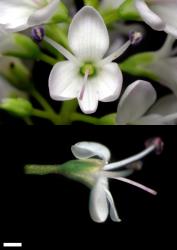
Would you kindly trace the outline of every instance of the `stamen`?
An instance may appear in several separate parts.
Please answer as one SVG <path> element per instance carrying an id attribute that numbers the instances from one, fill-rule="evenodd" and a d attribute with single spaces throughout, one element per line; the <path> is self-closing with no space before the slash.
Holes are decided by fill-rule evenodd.
<path id="1" fill-rule="evenodd" d="M 164 144 L 160 137 L 155 137 L 157 138 L 152 138 L 146 141 L 145 143 L 145 147 L 149 147 L 153 145 L 155 146 L 155 153 L 158 155 L 162 153 L 164 146 Z"/>
<path id="2" fill-rule="evenodd" d="M 104 59 L 100 61 L 97 65 L 100 66 L 104 66 L 106 64 L 110 63 L 115 60 L 123 54 L 128 48 L 131 44 L 130 40 L 128 40 L 125 44 L 116 51 L 114 52 L 110 55 Z"/>
<path id="3" fill-rule="evenodd" d="M 33 39 L 37 42 L 41 42 L 43 39 L 45 34 L 44 29 L 42 26 L 38 26 L 40 27 L 36 27 L 32 29 L 31 34 Z"/>
<path id="4" fill-rule="evenodd" d="M 90 70 L 88 68 L 85 73 L 83 84 L 80 94 L 79 99 L 82 100 L 83 100 L 84 95 L 86 86 L 88 79 L 88 78 L 90 74 Z"/>
<path id="5" fill-rule="evenodd" d="M 103 169 L 106 170 L 111 170 L 116 169 L 129 164 L 133 162 L 137 161 L 144 157 L 156 149 L 156 145 L 152 144 L 154 145 L 149 146 L 149 147 L 138 154 L 135 155 L 126 159 L 113 163 L 106 165 L 105 165 Z"/>
<path id="6" fill-rule="evenodd" d="M 113 177 L 113 178 L 123 182 L 127 183 L 143 190 L 153 195 L 157 195 L 157 192 L 154 190 L 141 184 L 126 178 L 122 177 L 116 177 L 118 178 Z"/>
<path id="7" fill-rule="evenodd" d="M 129 36 L 129 40 L 121 47 L 116 51 L 114 52 L 110 55 L 104 59 L 100 61 L 97 65 L 100 66 L 104 66 L 105 64 L 110 63 L 115 60 L 119 57 L 127 50 L 129 46 L 135 44 L 141 40 L 142 38 L 142 34 L 139 32 L 132 32 L 130 38 Z"/>
<path id="8" fill-rule="evenodd" d="M 70 61 L 74 63 L 75 64 L 80 64 L 80 63 L 74 55 L 69 51 L 62 46 L 46 36 L 45 35 L 44 40 L 47 42 L 53 47 L 57 50 L 65 57 Z"/>
<path id="9" fill-rule="evenodd" d="M 140 32 L 132 31 L 134 32 L 130 32 L 129 36 L 129 40 L 130 40 L 132 45 L 136 45 L 140 43 L 141 42 L 143 37 L 141 32 Z"/>

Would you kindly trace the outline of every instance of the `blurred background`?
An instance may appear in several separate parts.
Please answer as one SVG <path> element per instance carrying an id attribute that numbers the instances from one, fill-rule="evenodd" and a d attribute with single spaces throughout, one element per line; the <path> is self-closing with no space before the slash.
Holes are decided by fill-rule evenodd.
<path id="1" fill-rule="evenodd" d="M 0 181 L 1 188 L 0 241 L 22 241 L 25 249 L 30 249 L 34 247 L 52 249 L 86 249 L 101 248 L 132 249 L 157 248 L 167 245 L 168 249 L 172 249 L 175 233 L 173 228 L 176 224 L 176 196 L 177 136 L 174 127 L 168 129 L 164 127 L 139 127 L 133 126 L 119 127 L 113 126 L 108 129 L 104 126 L 100 127 L 61 126 L 52 129 L 35 127 L 20 129 L 0 129 L 1 170 Z M 80 141 L 93 141 L 102 143 L 110 149 L 112 154 L 111 161 L 117 161 L 137 153 L 144 149 L 144 141 L 155 136 L 160 136 L 165 143 L 164 152 L 159 156 L 152 153 L 144 159 L 143 169 L 133 174 L 130 179 L 137 181 L 158 191 L 158 196 L 153 196 L 127 184 L 114 180 L 110 180 L 110 189 L 122 222 L 117 224 L 108 219 L 104 224 L 97 224 L 92 221 L 89 214 L 88 207 L 90 190 L 81 184 L 58 175 L 38 176 L 25 176 L 24 171 L 24 164 L 59 164 L 74 159 L 70 149 L 72 145 Z"/>

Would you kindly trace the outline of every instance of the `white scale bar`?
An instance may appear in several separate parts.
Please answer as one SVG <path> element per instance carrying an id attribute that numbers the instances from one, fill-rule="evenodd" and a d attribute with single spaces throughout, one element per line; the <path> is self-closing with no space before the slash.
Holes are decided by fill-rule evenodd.
<path id="1" fill-rule="evenodd" d="M 3 247 L 22 247 L 22 243 L 18 242 L 19 243 L 3 243 Z"/>

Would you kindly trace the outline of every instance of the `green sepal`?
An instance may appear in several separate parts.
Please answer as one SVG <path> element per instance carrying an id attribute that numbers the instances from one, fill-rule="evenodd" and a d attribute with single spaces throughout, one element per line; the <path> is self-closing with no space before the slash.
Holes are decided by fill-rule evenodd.
<path id="1" fill-rule="evenodd" d="M 101 160 L 93 159 L 88 159 L 84 160 L 72 160 L 60 165 L 61 174 L 69 178 L 82 183 L 88 186 L 94 185 L 93 184 L 94 180 L 93 175 L 95 173 L 101 169 L 103 165 L 102 166 L 103 162 Z"/>

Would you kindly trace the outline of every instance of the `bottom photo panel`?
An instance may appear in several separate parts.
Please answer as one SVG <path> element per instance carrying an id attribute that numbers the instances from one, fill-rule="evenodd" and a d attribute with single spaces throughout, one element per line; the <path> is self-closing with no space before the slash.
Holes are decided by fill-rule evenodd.
<path id="1" fill-rule="evenodd" d="M 32 249 L 36 247 L 40 249 L 91 249 L 95 248 L 124 249 L 134 248 L 142 250 L 146 247 L 159 248 L 163 246 L 168 246 L 168 250 L 172 248 L 175 233 L 173 229 L 176 224 L 177 215 L 175 206 L 176 202 L 177 144 L 177 133 L 175 127 L 159 126 L 129 126 L 125 127 L 115 126 L 98 126 L 92 127 L 82 126 L 56 126 L 55 128 L 25 127 L 0 128 L 1 172 L 1 181 L 0 248 L 11 248 Z"/>

